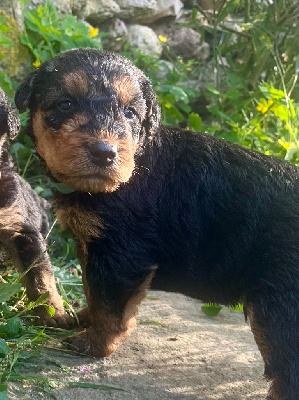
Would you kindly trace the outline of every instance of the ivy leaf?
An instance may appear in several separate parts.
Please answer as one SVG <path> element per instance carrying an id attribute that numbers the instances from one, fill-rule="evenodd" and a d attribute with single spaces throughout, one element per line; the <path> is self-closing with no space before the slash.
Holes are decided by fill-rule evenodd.
<path id="1" fill-rule="evenodd" d="M 202 130 L 202 121 L 201 117 L 197 114 L 192 112 L 193 113 L 190 113 L 188 121 L 188 127 L 193 130 L 197 132 L 201 132 Z"/>
<path id="2" fill-rule="evenodd" d="M 10 352 L 10 348 L 9 347 L 6 343 L 5 340 L 1 339 L 0 340 L 0 355 L 1 357 L 5 356 Z M 1 393 L 1 388 L 0 391 Z"/>
<path id="3" fill-rule="evenodd" d="M 10 284 L 8 283 L 0 282 L 0 302 L 5 302 L 9 300 L 9 299 L 21 289 L 22 285 L 21 283 L 14 283 Z"/>
<path id="4" fill-rule="evenodd" d="M 204 304 L 201 308 L 202 312 L 206 315 L 210 317 L 212 317 L 217 316 L 223 307 L 221 305 L 212 303 L 208 303 L 210 304 Z"/>
<path id="5" fill-rule="evenodd" d="M 0 337 L 3 338 L 13 338 L 19 336 L 19 335 L 22 331 L 21 323 L 19 318 L 17 317 L 12 317 L 7 323 L 0 325 Z"/>

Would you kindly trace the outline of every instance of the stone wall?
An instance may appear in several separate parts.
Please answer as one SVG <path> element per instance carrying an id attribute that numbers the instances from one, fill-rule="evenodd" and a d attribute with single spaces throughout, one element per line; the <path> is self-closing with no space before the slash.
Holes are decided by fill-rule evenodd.
<path id="1" fill-rule="evenodd" d="M 198 27 L 207 23 L 206 16 L 215 1 L 197 1 L 202 11 L 197 13 L 196 22 L 197 30 L 193 29 L 195 24 L 192 18 L 192 7 L 193 1 L 183 0 L 51 0 L 61 14 L 74 14 L 78 19 L 83 20 L 97 28 L 102 32 L 108 34 L 102 40 L 103 49 L 121 52 L 127 43 L 144 54 L 154 56 L 166 61 L 167 66 L 172 69 L 172 65 L 169 60 L 176 60 L 180 58 L 185 61 L 190 60 L 197 60 L 201 62 L 202 69 L 197 70 L 197 76 L 190 75 L 190 85 L 202 91 L 207 83 L 215 84 L 215 76 L 213 62 L 211 55 L 210 43 L 206 42 L 198 31 Z M 18 0 L 1 0 L 0 9 L 6 15 L 11 15 L 17 22 L 22 31 L 22 16 Z M 43 4 L 46 0 L 31 0 L 26 4 L 25 8 L 36 8 L 39 4 Z M 216 0 L 216 5 L 224 0 Z M 219 60 L 218 65 L 223 62 Z"/>
<path id="2" fill-rule="evenodd" d="M 192 2 L 177 0 L 51 0 L 62 13 L 71 13 L 81 19 L 100 29 L 101 32 L 106 32 L 110 35 L 103 40 L 103 45 L 106 50 L 121 51 L 126 42 L 130 42 L 131 46 L 135 47 L 145 54 L 161 57 L 163 52 L 163 40 L 167 39 L 167 45 L 171 56 L 180 56 L 184 59 L 191 59 L 204 60 L 210 55 L 210 48 L 208 44 L 202 40 L 200 33 L 189 27 L 181 27 L 180 25 L 188 20 L 191 21 L 191 6 Z M 45 0 L 32 0 L 25 6 L 30 8 L 34 7 L 45 2 Z M 202 6 L 206 8 L 213 5 L 213 1 L 211 0 L 209 6 L 207 1 L 202 1 Z M 199 15 L 198 19 L 204 21 L 203 15 Z M 158 38 L 161 34 L 163 36 L 162 41 Z M 9 5 L 9 0 L 2 0 L 7 2 Z"/>

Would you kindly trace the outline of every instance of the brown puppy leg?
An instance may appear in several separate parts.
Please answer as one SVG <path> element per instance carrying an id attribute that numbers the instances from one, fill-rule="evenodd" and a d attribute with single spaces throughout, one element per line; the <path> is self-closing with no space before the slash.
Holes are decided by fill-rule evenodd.
<path id="1" fill-rule="evenodd" d="M 88 307 L 82 311 L 82 317 L 91 325 L 86 330 L 76 335 L 66 338 L 65 342 L 69 343 L 73 349 L 79 352 L 98 357 L 107 357 L 117 350 L 120 344 L 128 339 L 136 325 L 136 320 L 135 316 L 138 311 L 138 306 L 146 294 L 146 291 L 149 287 L 154 274 L 153 270 L 135 292 L 135 294 L 128 301 L 120 315 L 116 315 L 109 312 L 104 304 L 91 297 L 86 283 L 86 279 L 82 278 L 85 283 L 86 293 L 88 303 Z"/>

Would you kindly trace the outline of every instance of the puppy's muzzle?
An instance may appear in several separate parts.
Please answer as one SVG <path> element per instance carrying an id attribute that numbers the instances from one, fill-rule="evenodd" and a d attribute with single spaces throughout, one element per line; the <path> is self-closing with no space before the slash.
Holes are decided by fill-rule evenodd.
<path id="1" fill-rule="evenodd" d="M 92 157 L 92 162 L 98 166 L 104 168 L 109 166 L 113 164 L 113 163 L 116 159 L 118 154 L 116 145 L 111 145 L 104 142 L 97 142 L 91 146 L 90 150 Z"/>

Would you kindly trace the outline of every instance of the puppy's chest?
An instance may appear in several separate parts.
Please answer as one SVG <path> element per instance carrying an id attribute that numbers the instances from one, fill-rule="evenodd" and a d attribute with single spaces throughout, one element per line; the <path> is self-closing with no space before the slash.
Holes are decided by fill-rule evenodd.
<path id="1" fill-rule="evenodd" d="M 71 231 L 78 241 L 82 250 L 87 254 L 87 248 L 89 243 L 95 240 L 97 241 L 108 237 L 113 240 L 126 242 L 136 239 L 141 240 L 146 236 L 150 235 L 152 238 L 154 228 L 153 207 L 145 206 L 139 203 L 137 199 L 131 205 L 132 202 L 118 196 L 109 196 L 108 200 L 103 195 L 95 196 L 87 202 L 86 197 L 72 201 L 72 197 L 64 198 L 59 197 L 59 201 L 56 201 L 55 209 L 56 215 L 62 227 Z"/>
<path id="2" fill-rule="evenodd" d="M 98 211 L 87 210 L 78 203 L 70 204 L 60 202 L 56 207 L 56 215 L 62 227 L 71 231 L 76 238 L 79 242 L 84 250 L 86 249 L 86 245 L 92 240 L 96 238 L 100 238 L 103 234 L 104 228 L 102 220 Z"/>

